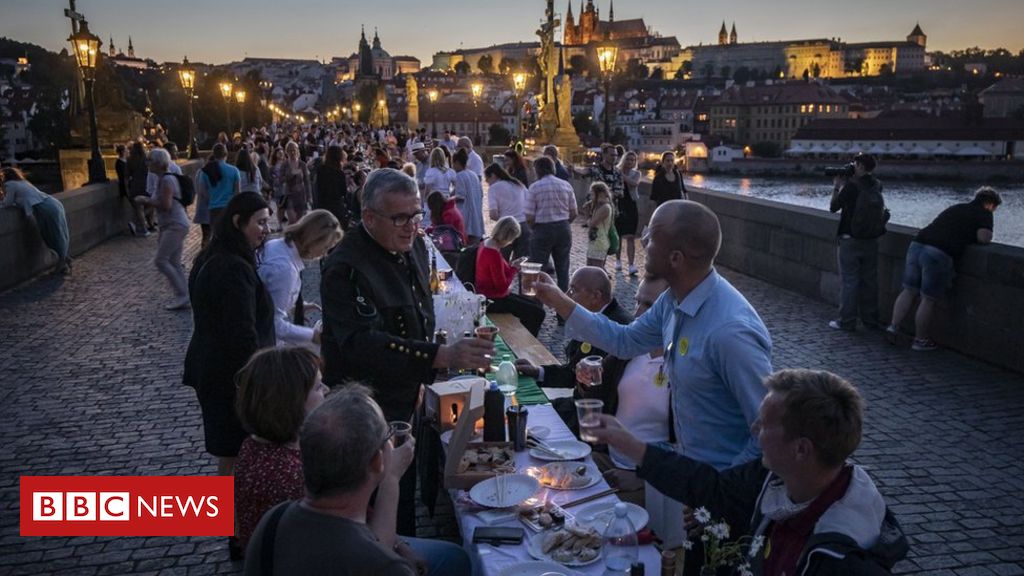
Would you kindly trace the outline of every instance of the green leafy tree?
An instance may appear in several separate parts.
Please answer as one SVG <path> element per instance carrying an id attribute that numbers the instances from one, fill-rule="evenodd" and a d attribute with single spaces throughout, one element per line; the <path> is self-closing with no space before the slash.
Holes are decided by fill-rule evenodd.
<path id="1" fill-rule="evenodd" d="M 364 83 L 358 87 L 355 99 L 361 105 L 361 109 L 359 113 L 359 121 L 365 123 L 369 121 L 373 111 L 377 109 L 376 104 L 377 89 L 375 85 L 371 83 Z"/>
<path id="2" fill-rule="evenodd" d="M 655 67 L 650 76 L 650 79 L 655 80 L 664 80 L 664 70 L 660 67 Z"/>
<path id="3" fill-rule="evenodd" d="M 597 136 L 599 133 L 599 128 L 592 118 L 590 112 L 580 112 L 573 116 L 573 125 L 578 135 L 586 135 Z"/>
<path id="4" fill-rule="evenodd" d="M 454 67 L 455 73 L 461 76 L 467 76 L 471 71 L 471 66 L 464 60 L 457 63 Z"/>
<path id="5" fill-rule="evenodd" d="M 641 60 L 636 58 L 632 58 L 627 61 L 624 71 L 624 76 L 629 79 L 637 79 L 635 80 L 646 79 L 648 76 L 648 70 Z"/>
<path id="6" fill-rule="evenodd" d="M 492 56 L 489 54 L 485 54 L 478 60 L 477 67 L 482 74 L 488 75 L 494 73 L 494 64 Z"/>
<path id="7" fill-rule="evenodd" d="M 519 61 L 514 58 L 507 57 L 503 57 L 499 64 L 499 73 L 506 75 L 519 67 Z"/>

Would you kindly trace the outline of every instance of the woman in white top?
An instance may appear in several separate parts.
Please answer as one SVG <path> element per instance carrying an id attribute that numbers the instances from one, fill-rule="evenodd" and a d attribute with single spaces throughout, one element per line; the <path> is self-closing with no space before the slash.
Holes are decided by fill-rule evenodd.
<path id="1" fill-rule="evenodd" d="M 319 352 L 321 331 L 319 327 L 312 328 L 292 323 L 292 313 L 300 297 L 301 289 L 300 273 L 304 268 L 304 260 L 315 260 L 322 257 L 341 240 L 343 233 L 336 217 L 327 210 L 317 209 L 306 214 L 297 222 L 287 227 L 284 232 L 284 237 L 265 242 L 257 271 L 272 299 L 275 307 L 275 329 L 278 346 L 302 345 Z M 304 302 L 302 307 L 319 309 L 319 305 Z"/>
<path id="2" fill-rule="evenodd" d="M 262 187 L 263 185 L 261 173 L 254 161 L 253 163 L 252 154 L 248 149 L 243 147 L 238 153 L 235 164 L 240 173 L 240 192 L 255 192 L 263 195 Z"/>
<path id="3" fill-rule="evenodd" d="M 0 208 L 13 207 L 21 208 L 27 218 L 34 218 L 42 240 L 57 256 L 57 271 L 62 274 L 70 274 L 72 260 L 69 255 L 69 231 L 63 204 L 51 196 L 41 191 L 29 182 L 18 168 L 12 167 L 0 168 Z"/>
<path id="4" fill-rule="evenodd" d="M 456 179 L 456 172 L 450 168 L 444 151 L 439 147 L 435 147 L 432 151 L 429 158 L 429 167 L 425 172 L 423 176 L 424 186 L 423 194 L 425 211 L 430 212 L 426 205 L 426 198 L 434 191 L 441 191 L 446 199 L 451 195 L 452 188 Z"/>
<path id="5" fill-rule="evenodd" d="M 182 262 L 183 245 L 191 223 L 182 203 L 179 182 L 170 168 L 172 161 L 168 152 L 161 148 L 155 148 L 149 153 L 150 171 L 158 177 L 156 189 L 152 196 L 136 196 L 135 201 L 139 205 L 155 207 L 159 226 L 159 238 L 154 263 L 158 271 L 166 277 L 174 293 L 174 298 L 164 308 L 168 310 L 181 310 L 189 307 L 189 301 L 187 281 Z"/>
<path id="6" fill-rule="evenodd" d="M 527 189 L 524 184 L 509 174 L 500 164 L 493 163 L 484 170 L 484 177 L 488 187 L 488 214 L 491 221 L 496 222 L 506 216 L 512 216 L 520 225 L 521 233 L 508 248 L 503 249 L 503 254 L 508 258 L 516 258 L 529 255 L 530 229 L 526 221 L 525 210 L 525 200 Z"/>

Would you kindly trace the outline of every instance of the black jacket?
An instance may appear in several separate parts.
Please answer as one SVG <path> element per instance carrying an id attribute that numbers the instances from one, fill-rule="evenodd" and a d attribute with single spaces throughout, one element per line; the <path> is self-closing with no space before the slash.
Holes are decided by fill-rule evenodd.
<path id="1" fill-rule="evenodd" d="M 333 387 L 351 380 L 364 382 L 375 390 L 377 400 L 388 419 L 409 419 L 416 401 L 420 384 L 432 384 L 435 374 L 432 365 L 439 346 L 431 342 L 435 323 L 432 298 L 429 288 L 429 265 L 428 252 L 422 238 L 416 238 L 412 251 L 403 255 L 392 254 L 379 245 L 360 224 L 354 227 L 324 262 L 322 269 L 321 290 L 323 305 L 323 329 L 321 351 L 324 364 L 323 382 Z"/>
<path id="2" fill-rule="evenodd" d="M 678 170 L 674 169 L 675 180 L 672 182 L 668 181 L 663 171 L 658 170 L 653 180 L 651 188 L 651 200 L 659 205 L 667 201 L 686 198 L 687 194 L 682 174 Z"/>
<path id="3" fill-rule="evenodd" d="M 570 340 L 565 347 L 565 356 L 568 361 L 564 364 L 543 365 L 544 373 L 544 380 L 540 384 L 545 387 L 570 388 L 576 386 L 575 367 L 580 360 L 587 356 L 595 355 L 603 357 L 607 355 L 605 351 L 587 342 L 582 342 L 575 340 Z M 633 316 L 620 305 L 614 297 L 602 313 L 613 321 L 626 325 L 632 322 Z"/>
<path id="4" fill-rule="evenodd" d="M 316 184 L 315 207 L 328 210 L 338 219 L 344 229 L 348 229 L 351 219 L 348 207 L 348 194 L 346 177 L 343 171 L 332 166 L 322 165 L 317 170 Z"/>
<path id="5" fill-rule="evenodd" d="M 189 292 L 193 312 L 194 328 L 186 354 L 183 380 L 185 384 L 198 390 L 234 394 L 234 376 L 258 349 L 275 346 L 274 304 L 252 264 L 240 256 L 224 252 L 207 253 L 195 261 L 189 279 Z"/>
<path id="6" fill-rule="evenodd" d="M 865 471 L 854 465 L 853 476 L 845 494 L 827 510 L 818 521 L 798 561 L 795 575 L 805 576 L 864 575 L 887 574 L 894 564 L 906 556 L 909 546 L 900 526 Z M 706 507 L 713 518 L 723 520 L 733 528 L 735 537 L 745 534 L 768 536 L 772 522 L 761 513 L 761 501 L 767 491 L 780 489 L 781 481 L 756 460 L 718 472 L 711 466 L 649 444 L 637 474 L 667 496 L 696 508 Z M 753 574 L 761 575 L 767 546 L 750 561 Z M 855 539 L 869 540 L 874 543 L 866 550 Z"/>

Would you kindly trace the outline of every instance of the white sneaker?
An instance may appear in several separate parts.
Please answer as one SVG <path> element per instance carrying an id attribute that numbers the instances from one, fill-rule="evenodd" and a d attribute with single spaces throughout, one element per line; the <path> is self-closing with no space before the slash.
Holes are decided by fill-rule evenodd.
<path id="1" fill-rule="evenodd" d="M 616 260 L 615 265 L 615 270 L 618 271 L 622 271 L 623 268 L 621 260 Z"/>
<path id="2" fill-rule="evenodd" d="M 629 267 L 629 275 L 632 276 L 637 276 L 638 274 L 638 268 L 634 265 Z"/>
<path id="3" fill-rule="evenodd" d="M 164 307 L 166 311 L 167 310 L 172 311 L 177 310 L 186 309 L 190 307 L 190 301 L 187 295 L 183 297 L 175 300 L 173 300 Z"/>

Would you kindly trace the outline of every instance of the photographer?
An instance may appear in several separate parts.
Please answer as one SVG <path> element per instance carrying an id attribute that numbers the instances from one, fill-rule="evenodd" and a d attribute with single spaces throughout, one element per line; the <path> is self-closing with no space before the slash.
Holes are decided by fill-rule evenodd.
<path id="1" fill-rule="evenodd" d="M 838 330 L 854 331 L 859 317 L 865 328 L 879 329 L 877 262 L 877 239 L 885 233 L 885 224 L 889 218 L 882 195 L 882 184 L 872 173 L 876 165 L 875 157 L 859 153 L 850 165 L 840 168 L 826 169 L 826 175 L 834 175 L 834 188 L 830 205 L 830 212 L 841 212 L 838 230 L 838 266 L 841 283 L 839 318 L 829 322 L 829 327 Z"/>

